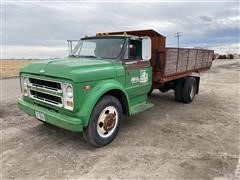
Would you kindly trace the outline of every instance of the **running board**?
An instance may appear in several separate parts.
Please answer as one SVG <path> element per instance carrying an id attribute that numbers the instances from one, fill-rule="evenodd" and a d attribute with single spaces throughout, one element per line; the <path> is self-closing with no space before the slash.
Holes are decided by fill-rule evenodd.
<path id="1" fill-rule="evenodd" d="M 152 103 L 144 102 L 146 103 L 142 103 L 134 106 L 130 108 L 130 115 L 133 115 L 141 112 L 151 108 L 154 106 Z"/>

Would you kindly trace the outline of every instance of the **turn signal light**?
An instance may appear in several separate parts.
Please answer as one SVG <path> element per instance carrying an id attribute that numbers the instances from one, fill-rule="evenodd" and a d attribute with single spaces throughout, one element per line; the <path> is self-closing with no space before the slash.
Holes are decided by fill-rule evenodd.
<path id="1" fill-rule="evenodd" d="M 73 107 L 73 102 L 69 101 L 66 102 L 67 106 Z"/>
<path id="2" fill-rule="evenodd" d="M 91 89 L 91 86 L 90 85 L 86 85 L 82 87 L 83 90 L 87 90 Z"/>

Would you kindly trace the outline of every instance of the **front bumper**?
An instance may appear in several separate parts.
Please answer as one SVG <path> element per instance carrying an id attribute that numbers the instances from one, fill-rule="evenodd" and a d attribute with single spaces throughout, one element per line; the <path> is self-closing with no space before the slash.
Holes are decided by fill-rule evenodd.
<path id="1" fill-rule="evenodd" d="M 29 115 L 35 117 L 35 111 L 43 113 L 45 117 L 45 121 L 50 124 L 75 132 L 81 132 L 83 129 L 83 124 L 81 120 L 81 119 L 76 118 L 62 114 L 47 109 L 34 104 L 29 103 L 23 100 L 24 99 L 19 99 L 18 101 L 18 105 L 19 109 L 23 111 Z"/>

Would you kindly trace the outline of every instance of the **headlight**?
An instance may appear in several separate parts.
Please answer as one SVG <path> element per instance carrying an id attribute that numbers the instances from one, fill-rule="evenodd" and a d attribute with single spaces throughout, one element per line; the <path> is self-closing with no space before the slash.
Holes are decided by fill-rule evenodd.
<path id="1" fill-rule="evenodd" d="M 66 95 L 69 97 L 67 98 L 72 98 L 73 96 L 73 90 L 71 86 L 68 86 L 66 89 Z"/>
<path id="2" fill-rule="evenodd" d="M 21 87 L 22 93 L 24 96 L 28 96 L 28 88 L 27 90 L 28 82 L 28 78 L 25 76 L 21 76 Z"/>
<path id="3" fill-rule="evenodd" d="M 25 88 L 27 85 L 27 77 L 23 77 L 23 84 Z"/>
<path id="4" fill-rule="evenodd" d="M 65 83 L 63 85 L 63 94 L 64 104 L 64 108 L 69 110 L 73 110 L 74 106 L 73 95 L 73 88 L 71 84 Z"/>

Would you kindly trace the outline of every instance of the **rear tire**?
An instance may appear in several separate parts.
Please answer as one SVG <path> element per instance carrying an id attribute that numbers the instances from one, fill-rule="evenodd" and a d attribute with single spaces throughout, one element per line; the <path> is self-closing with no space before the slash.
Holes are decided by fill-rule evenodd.
<path id="1" fill-rule="evenodd" d="M 175 94 L 175 100 L 179 102 L 182 102 L 183 98 L 182 99 L 182 95 L 184 84 L 184 79 L 178 79 L 180 80 L 176 80 L 178 81 L 176 82 L 174 90 Z"/>
<path id="2" fill-rule="evenodd" d="M 182 98 L 183 102 L 188 103 L 192 102 L 193 101 L 197 91 L 197 84 L 196 79 L 192 77 L 189 77 L 185 80 L 182 94 Z"/>
<path id="3" fill-rule="evenodd" d="M 84 139 L 89 143 L 94 146 L 99 147 L 106 145 L 112 141 L 116 136 L 119 130 L 121 117 L 122 117 L 122 108 L 121 104 L 118 99 L 112 96 L 106 95 L 97 103 L 92 112 L 91 115 L 88 126 L 84 129 L 83 134 Z"/>

